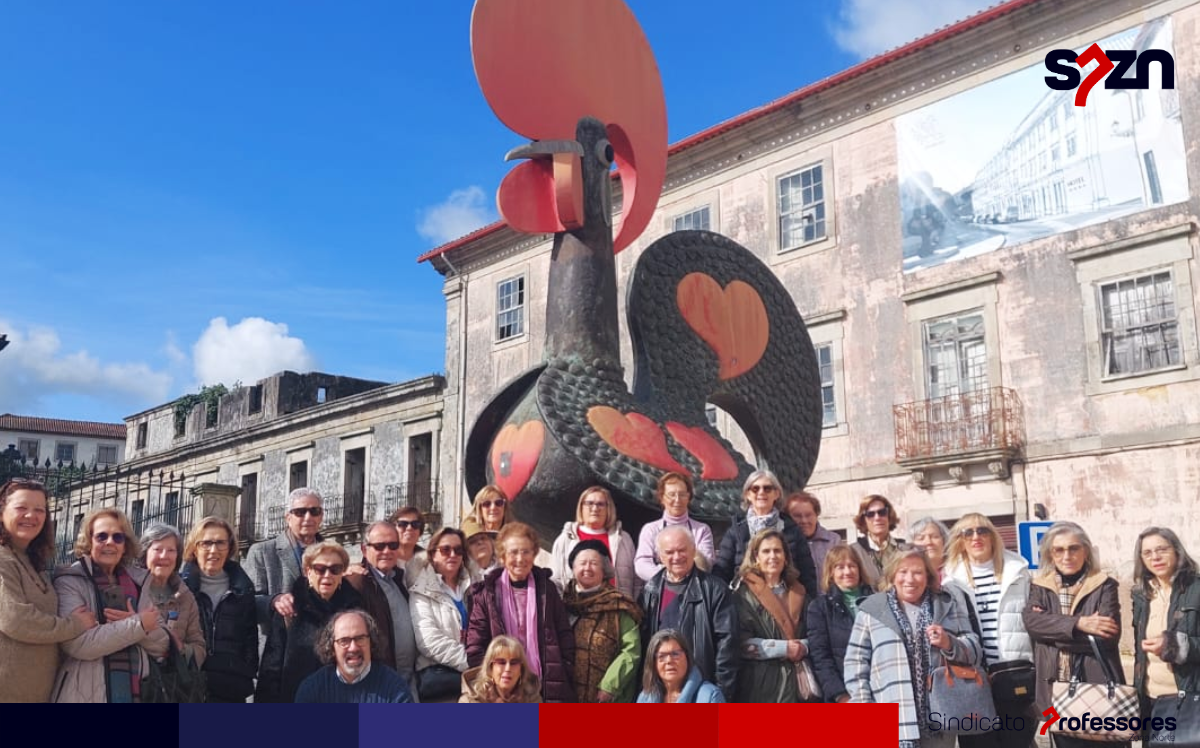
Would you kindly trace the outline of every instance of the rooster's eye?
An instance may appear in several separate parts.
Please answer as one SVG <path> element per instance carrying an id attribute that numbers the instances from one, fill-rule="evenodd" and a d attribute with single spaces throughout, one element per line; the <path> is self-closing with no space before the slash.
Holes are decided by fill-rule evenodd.
<path id="1" fill-rule="evenodd" d="M 605 167 L 610 166 L 614 159 L 614 151 L 612 145 L 607 139 L 603 139 L 596 144 L 596 156 Z"/>

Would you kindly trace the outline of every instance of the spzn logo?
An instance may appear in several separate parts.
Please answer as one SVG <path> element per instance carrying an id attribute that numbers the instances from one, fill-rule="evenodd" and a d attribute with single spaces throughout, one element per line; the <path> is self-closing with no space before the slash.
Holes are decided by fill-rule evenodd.
<path id="1" fill-rule="evenodd" d="M 1044 57 L 1047 70 L 1062 77 L 1046 76 L 1045 80 L 1050 89 L 1068 91 L 1078 88 L 1074 104 L 1079 107 L 1085 106 L 1089 92 L 1101 79 L 1105 79 L 1105 89 L 1148 89 L 1150 85 L 1150 63 L 1159 62 L 1163 89 L 1174 89 L 1175 68 L 1173 58 L 1167 51 L 1159 49 L 1146 49 L 1139 54 L 1136 50 L 1103 50 L 1095 42 L 1078 56 L 1073 50 L 1060 49 L 1052 50 Z M 1092 62 L 1099 63 L 1081 82 L 1081 69 Z M 1126 72 L 1136 64 L 1134 77 L 1125 77 Z"/>

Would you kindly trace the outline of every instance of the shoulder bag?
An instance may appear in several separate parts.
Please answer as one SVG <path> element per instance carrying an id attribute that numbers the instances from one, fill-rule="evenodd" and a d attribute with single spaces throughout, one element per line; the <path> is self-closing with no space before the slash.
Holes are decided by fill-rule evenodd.
<path id="1" fill-rule="evenodd" d="M 1102 655 L 1094 636 L 1088 635 L 1093 655 L 1100 662 L 1105 674 L 1107 683 L 1090 683 L 1082 681 L 1083 659 L 1086 655 L 1076 655 L 1070 682 L 1056 681 L 1052 683 L 1052 704 L 1059 717 L 1051 725 L 1050 732 L 1087 740 L 1112 742 L 1129 741 L 1140 737 L 1140 729 L 1104 729 L 1108 724 L 1121 725 L 1117 720 L 1124 719 L 1124 724 L 1128 724 L 1130 719 L 1137 719 L 1140 725 L 1139 698 L 1133 686 L 1120 685 L 1110 663 Z M 1097 731 L 1090 728 L 1097 719 L 1112 720 Z M 1078 728 L 1072 729 L 1066 724 L 1073 720 Z"/>
<path id="2" fill-rule="evenodd" d="M 184 656 L 177 646 L 173 636 L 169 636 L 169 652 L 161 662 L 149 656 L 149 671 L 141 681 L 141 703 L 202 703 L 206 701 L 207 691 L 205 675 L 191 657 Z"/>

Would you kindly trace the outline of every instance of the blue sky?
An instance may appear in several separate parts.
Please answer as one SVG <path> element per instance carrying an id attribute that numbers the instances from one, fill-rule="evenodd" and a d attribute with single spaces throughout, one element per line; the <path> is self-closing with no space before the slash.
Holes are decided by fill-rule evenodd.
<path id="1" fill-rule="evenodd" d="M 0 330 L 13 342 L 0 356 L 0 412 L 111 422 L 216 381 L 247 382 L 287 367 L 395 381 L 444 370 L 444 312 L 440 275 L 414 260 L 421 252 L 495 219 L 494 190 L 508 168 L 502 154 L 522 141 L 493 117 L 474 80 L 469 45 L 470 2 L 285 2 L 135 3 L 9 2 L 0 16 L 0 302 Z M 987 6 L 976 0 L 830 0 L 826 2 L 760 2 L 738 5 L 712 0 L 629 0 L 657 55 L 667 99 L 670 138 L 673 142 Z"/>

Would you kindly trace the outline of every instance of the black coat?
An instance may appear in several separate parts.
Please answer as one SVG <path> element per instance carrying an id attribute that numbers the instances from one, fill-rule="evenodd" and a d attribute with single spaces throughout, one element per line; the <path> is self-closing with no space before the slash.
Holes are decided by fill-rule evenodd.
<path id="1" fill-rule="evenodd" d="M 811 663 L 825 701 L 835 702 L 839 696 L 847 694 L 843 671 L 847 648 L 855 618 L 849 611 L 840 589 L 836 588 L 813 599 L 808 608 L 806 616 L 810 657 Z M 873 590 L 865 585 L 860 588 L 859 600 L 872 594 Z"/>
<path id="2" fill-rule="evenodd" d="M 1174 582 L 1168 608 L 1168 632 L 1175 640 L 1164 653 L 1164 660 L 1171 662 L 1178 690 L 1193 693 L 1200 691 L 1200 580 L 1193 576 L 1181 574 Z M 1140 647 L 1141 640 L 1161 635 L 1162 631 L 1147 631 L 1150 603 L 1140 585 L 1136 585 L 1132 593 L 1135 665 L 1134 670 L 1134 685 L 1140 694 L 1146 696 L 1146 671 L 1149 656 Z M 1179 646 L 1178 633 L 1187 637 L 1188 643 L 1186 660 L 1180 662 L 1179 654 L 1183 648 Z"/>
<path id="3" fill-rule="evenodd" d="M 726 532 L 721 541 L 712 573 L 727 583 L 732 582 L 744 557 L 751 538 L 747 519 L 743 517 Z M 781 513 L 780 517 L 783 523 L 782 531 L 792 557 L 792 561 L 800 575 L 800 582 L 806 590 L 808 600 L 813 600 L 818 596 L 819 592 L 815 566 L 806 539 L 798 526 L 787 514 Z"/>
<path id="4" fill-rule="evenodd" d="M 229 579 L 229 588 L 214 605 L 208 596 L 201 591 L 201 571 L 194 562 L 184 563 L 179 574 L 192 593 L 199 609 L 201 627 L 205 638 L 207 657 L 202 668 L 206 674 L 209 697 L 211 701 L 232 702 L 243 701 L 254 692 L 254 681 L 259 664 L 257 619 L 254 584 L 236 561 L 229 560 L 222 569 Z"/>
<path id="5" fill-rule="evenodd" d="M 739 659 L 737 648 L 738 633 L 737 614 L 730 590 L 723 581 L 696 568 L 689 577 L 687 586 L 682 594 L 680 629 L 691 645 L 694 663 L 700 670 L 704 680 L 718 685 L 728 699 L 737 694 L 737 671 Z M 641 626 L 642 646 L 647 646 L 651 637 L 658 630 L 659 612 L 666 573 L 664 569 L 647 582 L 639 598 L 639 605 L 643 611 Z"/>
<path id="6" fill-rule="evenodd" d="M 255 695 L 255 703 L 293 703 L 300 683 L 323 666 L 314 649 L 319 633 L 336 612 L 363 607 L 362 597 L 344 580 L 329 601 L 325 601 L 310 587 L 306 578 L 302 576 L 292 586 L 296 616 L 289 623 L 272 608 L 268 635 L 259 670 L 259 679 Z"/>

